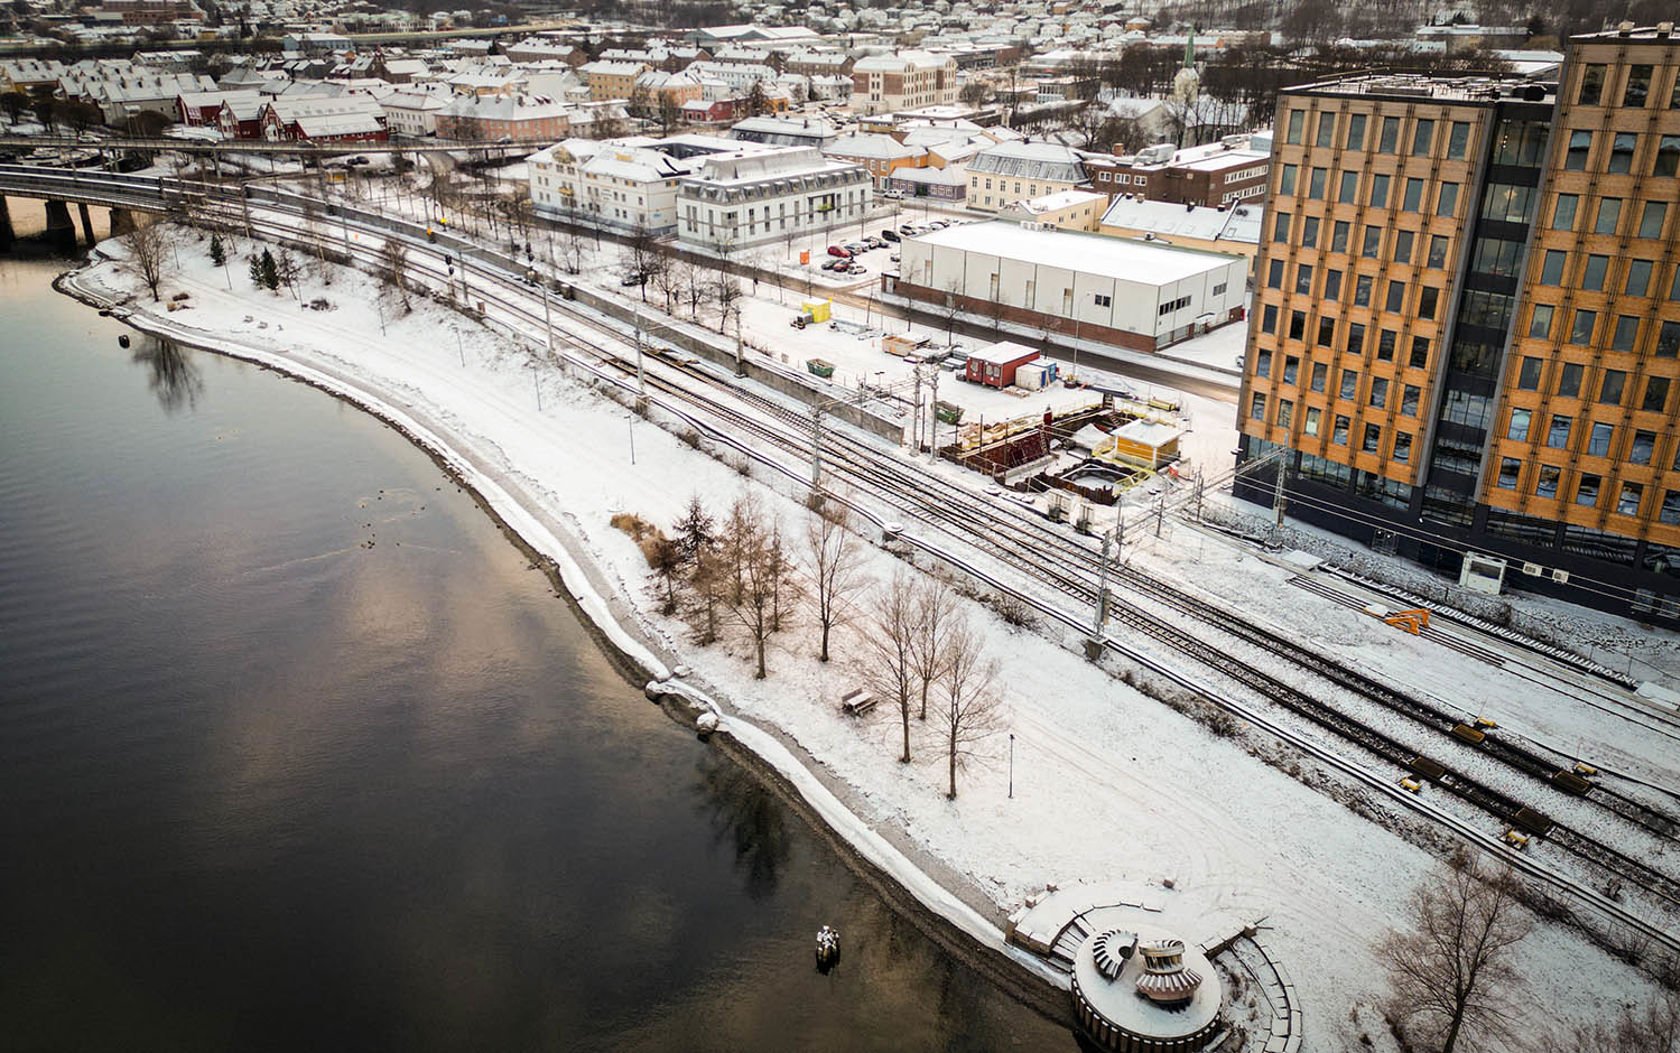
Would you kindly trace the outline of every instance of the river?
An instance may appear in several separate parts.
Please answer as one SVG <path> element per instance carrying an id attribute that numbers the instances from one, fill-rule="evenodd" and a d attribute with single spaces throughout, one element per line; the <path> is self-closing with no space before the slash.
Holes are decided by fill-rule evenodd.
<path id="1" fill-rule="evenodd" d="M 48 288 L 58 262 L 0 258 L 0 957 L 0 1043 L 10 1049 L 483 1049 L 506 1050 L 1072 1049 L 1069 1032 L 1006 997 L 885 905 L 802 820 L 748 774 L 669 720 L 620 677 L 565 602 L 434 463 L 382 423 L 319 392 L 241 363 L 135 336 Z M 844 961 L 827 977 L 812 968 L 812 935 L 826 921 L 844 932 Z"/>

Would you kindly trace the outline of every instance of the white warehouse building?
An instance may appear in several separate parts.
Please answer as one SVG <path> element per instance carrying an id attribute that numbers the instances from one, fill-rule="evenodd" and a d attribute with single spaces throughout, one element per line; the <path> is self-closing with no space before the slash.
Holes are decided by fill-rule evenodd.
<path id="1" fill-rule="evenodd" d="M 1243 319 L 1246 301 L 1247 260 L 1227 255 L 1074 231 L 1047 229 L 1000 220 L 958 225 L 904 241 L 899 273 L 882 275 L 883 291 L 943 307 L 954 303 L 959 311 L 1055 332 L 1062 339 L 1087 339 L 1144 351 L 1159 350 L 1204 330 Z"/>

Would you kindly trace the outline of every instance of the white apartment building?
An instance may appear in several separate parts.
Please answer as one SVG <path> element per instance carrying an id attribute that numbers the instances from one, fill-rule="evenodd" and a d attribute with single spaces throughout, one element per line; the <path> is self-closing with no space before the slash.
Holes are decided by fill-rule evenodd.
<path id="1" fill-rule="evenodd" d="M 871 206 L 871 177 L 861 166 L 825 158 L 816 147 L 778 147 L 736 143 L 747 150 L 701 157 L 694 173 L 680 180 L 678 191 L 678 242 L 714 251 L 729 251 L 829 230 L 835 226 L 864 219 Z"/>
<path id="2" fill-rule="evenodd" d="M 858 60 L 852 71 L 853 87 L 852 102 L 853 110 L 863 116 L 936 105 L 949 105 L 957 100 L 957 61 L 952 55 L 937 55 L 923 51 L 904 51 L 896 54 L 870 56 Z"/>
<path id="3" fill-rule="evenodd" d="M 410 91 L 394 91 L 380 99 L 390 133 L 395 136 L 422 137 L 435 135 L 438 115 L 449 104 L 448 92 Z"/>
<path id="4" fill-rule="evenodd" d="M 677 217 L 677 181 L 691 171 L 693 164 L 659 148 L 662 142 L 645 136 L 611 140 L 567 139 L 530 156 L 527 161 L 533 209 L 536 213 L 569 220 L 582 220 L 616 229 L 629 230 L 640 226 L 660 235 L 674 230 Z"/>

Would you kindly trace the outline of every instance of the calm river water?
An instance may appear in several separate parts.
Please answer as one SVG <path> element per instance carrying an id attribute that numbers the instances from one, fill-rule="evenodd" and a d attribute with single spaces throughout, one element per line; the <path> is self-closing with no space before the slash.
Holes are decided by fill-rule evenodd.
<path id="1" fill-rule="evenodd" d="M 1072 1049 L 1071 1036 L 989 986 L 884 906 L 802 822 L 744 773 L 662 716 L 616 674 L 564 602 L 433 463 L 385 426 L 321 393 L 214 355 L 172 351 L 144 337 L 119 350 L 120 327 L 48 289 L 56 263 L 0 260 L 0 919 L 0 1046 L 10 1049 L 650 1049 L 655 1050 Z M 824 921 L 840 925 L 847 943 L 841 969 L 825 978 L 811 968 L 812 934 Z"/>

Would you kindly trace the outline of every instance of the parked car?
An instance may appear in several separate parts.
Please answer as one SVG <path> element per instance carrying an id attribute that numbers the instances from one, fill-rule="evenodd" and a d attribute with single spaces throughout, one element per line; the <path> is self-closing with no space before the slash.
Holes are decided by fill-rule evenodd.
<path id="1" fill-rule="evenodd" d="M 827 271 L 833 271 L 842 261 L 838 259 L 828 259 L 821 264 L 821 269 Z"/>
<path id="2" fill-rule="evenodd" d="M 900 226 L 898 229 L 901 234 L 907 236 L 911 236 L 917 232 L 912 225 L 907 223 Z"/>
<path id="3" fill-rule="evenodd" d="M 639 272 L 634 272 L 625 275 L 621 280 L 621 286 L 625 287 L 646 285 L 648 278 L 648 274 Z"/>
<path id="4" fill-rule="evenodd" d="M 900 200 L 904 196 L 902 190 L 892 189 L 888 189 L 881 192 L 879 196 L 885 199 L 894 200 Z"/>
<path id="5" fill-rule="evenodd" d="M 848 260 L 836 260 L 832 269 L 836 273 L 849 273 L 852 269 L 854 265 Z"/>
<path id="6" fill-rule="evenodd" d="M 862 264 L 854 263 L 848 267 L 847 273 L 855 276 L 869 273 L 868 268 Z"/>
<path id="7" fill-rule="evenodd" d="M 830 245 L 827 249 L 828 255 L 842 259 L 849 259 L 852 253 L 845 248 L 838 245 Z"/>
<path id="8" fill-rule="evenodd" d="M 942 220 L 934 220 L 927 225 L 931 228 L 929 229 L 937 230 L 944 229 L 949 225 L 948 221 Z"/>
<path id="9" fill-rule="evenodd" d="M 871 235 L 865 239 L 865 244 L 871 249 L 882 248 L 886 246 L 886 242 L 882 239 L 876 236 Z"/>
<path id="10" fill-rule="evenodd" d="M 892 253 L 889 258 L 891 263 L 897 263 L 901 262 L 901 254 L 897 253 Z"/>
<path id="11" fill-rule="evenodd" d="M 901 242 L 901 236 L 895 231 L 888 229 L 881 232 L 880 237 L 887 242 L 896 243 Z"/>
<path id="12" fill-rule="evenodd" d="M 869 250 L 872 247 L 863 242 L 851 242 L 845 244 L 845 248 L 854 256 L 859 255 Z"/>

